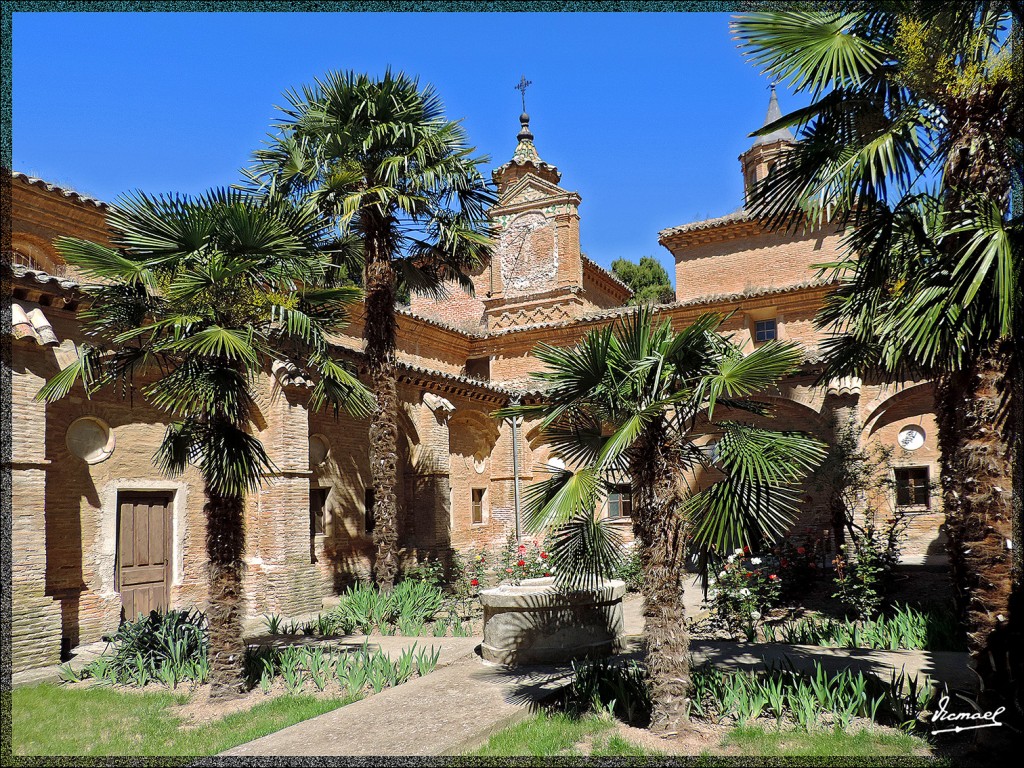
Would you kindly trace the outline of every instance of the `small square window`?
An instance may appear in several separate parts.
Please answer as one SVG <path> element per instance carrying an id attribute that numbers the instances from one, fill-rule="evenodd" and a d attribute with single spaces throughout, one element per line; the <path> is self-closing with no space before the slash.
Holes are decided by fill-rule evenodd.
<path id="1" fill-rule="evenodd" d="M 375 504 L 375 493 L 373 488 L 366 488 L 364 494 L 364 519 L 365 533 L 370 535 L 373 531 L 375 526 L 374 506 Z"/>
<path id="2" fill-rule="evenodd" d="M 630 518 L 632 511 L 632 503 L 631 486 L 627 485 L 615 485 L 612 489 L 608 496 L 607 509 L 609 519 L 615 519 Z"/>
<path id="3" fill-rule="evenodd" d="M 759 320 L 755 321 L 755 342 L 759 343 L 777 339 L 777 328 L 775 319 L 768 319 L 766 320 Z"/>
<path id="4" fill-rule="evenodd" d="M 472 489 L 472 524 L 482 524 L 484 520 L 483 504 L 485 489 Z"/>
<path id="5" fill-rule="evenodd" d="M 930 508 L 930 480 L 928 467 L 914 467 L 910 468 L 898 468 L 894 470 L 896 487 L 896 502 L 898 507 L 919 507 Z"/>
<path id="6" fill-rule="evenodd" d="M 311 488 L 309 499 L 310 521 L 310 536 L 323 535 L 325 531 L 324 524 L 326 503 L 329 490 L 328 488 Z"/>

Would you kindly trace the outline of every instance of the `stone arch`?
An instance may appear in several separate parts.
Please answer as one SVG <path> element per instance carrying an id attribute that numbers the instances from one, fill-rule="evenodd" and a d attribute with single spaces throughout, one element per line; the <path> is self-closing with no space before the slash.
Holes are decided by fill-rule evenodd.
<path id="1" fill-rule="evenodd" d="M 923 382 L 897 391 L 882 400 L 874 407 L 864 421 L 865 435 L 870 437 L 895 419 L 900 418 L 900 411 L 912 412 L 910 411 L 931 412 L 933 408 L 934 386 L 933 382 Z"/>
<path id="2" fill-rule="evenodd" d="M 63 273 L 66 262 L 59 255 L 51 243 L 47 242 L 44 238 L 22 232 L 16 232 L 12 234 L 11 247 L 11 263 L 49 274 L 59 275 Z"/>

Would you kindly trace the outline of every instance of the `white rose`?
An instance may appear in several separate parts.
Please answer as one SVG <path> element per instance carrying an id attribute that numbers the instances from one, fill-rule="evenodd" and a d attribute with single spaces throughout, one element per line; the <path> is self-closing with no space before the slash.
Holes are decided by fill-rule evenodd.
<path id="1" fill-rule="evenodd" d="M 735 557 L 736 556 L 741 556 L 744 554 L 744 550 L 741 548 L 737 548 L 734 552 Z"/>
<path id="2" fill-rule="evenodd" d="M 752 558 L 750 562 L 751 562 L 752 565 L 760 565 L 762 561 L 760 558 Z"/>
<path id="3" fill-rule="evenodd" d="M 745 588 L 740 590 L 740 594 L 745 597 L 750 595 L 750 590 Z"/>

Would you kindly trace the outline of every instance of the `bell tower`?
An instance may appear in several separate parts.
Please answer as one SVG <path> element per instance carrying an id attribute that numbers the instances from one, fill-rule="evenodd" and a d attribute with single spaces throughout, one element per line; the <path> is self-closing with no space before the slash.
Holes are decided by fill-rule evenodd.
<path id="1" fill-rule="evenodd" d="M 500 328 L 569 318 L 580 313 L 583 270 L 579 236 L 579 194 L 559 187 L 561 175 L 557 167 L 542 160 L 535 145 L 529 115 L 525 110 L 525 89 L 530 83 L 524 78 L 517 87 L 524 95 L 516 148 L 511 159 L 491 172 L 498 194 L 498 202 L 490 211 L 494 236 L 494 252 L 488 269 L 489 282 L 486 301 L 488 328 Z"/>
<path id="2" fill-rule="evenodd" d="M 749 200 L 753 186 L 765 178 L 783 153 L 795 142 L 795 138 L 788 128 L 783 127 L 765 135 L 759 136 L 748 150 L 739 156 L 744 180 L 745 200 Z M 776 93 L 775 84 L 772 84 L 767 114 L 762 128 L 782 118 Z"/>

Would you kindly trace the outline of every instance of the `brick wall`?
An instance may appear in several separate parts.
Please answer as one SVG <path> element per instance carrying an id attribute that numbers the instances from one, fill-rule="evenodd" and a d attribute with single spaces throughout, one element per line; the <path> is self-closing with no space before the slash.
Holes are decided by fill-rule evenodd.
<path id="1" fill-rule="evenodd" d="M 724 226 L 708 233 L 696 233 L 668 238 L 665 244 L 676 258 L 676 296 L 679 301 L 697 299 L 710 293 L 721 294 L 738 293 L 755 289 L 803 284 L 813 279 L 817 271 L 811 268 L 811 264 L 832 261 L 837 253 L 840 235 L 816 231 L 810 234 L 766 233 L 749 223 Z"/>

